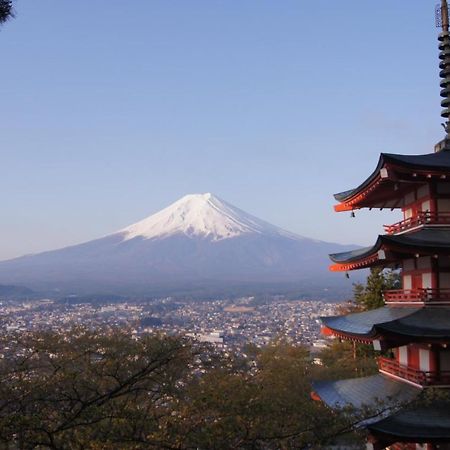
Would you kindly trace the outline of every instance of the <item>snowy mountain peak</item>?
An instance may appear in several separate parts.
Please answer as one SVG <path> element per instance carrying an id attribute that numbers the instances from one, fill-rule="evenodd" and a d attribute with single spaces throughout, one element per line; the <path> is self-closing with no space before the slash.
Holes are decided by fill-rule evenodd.
<path id="1" fill-rule="evenodd" d="M 118 232 L 127 240 L 139 237 L 146 239 L 157 239 L 179 234 L 183 234 L 190 237 L 203 237 L 213 241 L 232 238 L 245 234 L 252 233 L 278 235 L 299 239 L 300 237 L 287 232 L 257 218 L 231 205 L 210 193 L 186 195 L 166 208 Z"/>
<path id="2" fill-rule="evenodd" d="M 252 216 L 211 194 L 207 193 L 186 196 L 159 212 L 118 232 L 77 245 L 0 262 L 0 284 L 11 285 L 25 285 L 35 290 L 87 294 L 101 292 L 125 295 L 178 296 L 252 295 L 255 288 L 259 292 L 290 292 L 300 286 L 310 292 L 312 287 L 323 296 L 325 286 L 336 286 L 327 270 L 328 260 L 326 254 L 339 249 L 339 245 L 316 241 L 287 232 Z"/>

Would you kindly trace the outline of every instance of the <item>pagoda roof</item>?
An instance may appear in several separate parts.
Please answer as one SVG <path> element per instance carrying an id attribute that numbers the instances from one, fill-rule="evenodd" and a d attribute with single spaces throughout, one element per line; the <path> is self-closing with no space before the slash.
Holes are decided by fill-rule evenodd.
<path id="1" fill-rule="evenodd" d="M 369 424 L 368 428 L 372 434 L 393 437 L 395 441 L 416 442 L 445 441 L 450 441 L 450 402 L 438 401 L 431 404 L 417 405 L 405 408 L 377 422 Z"/>
<path id="2" fill-rule="evenodd" d="M 340 203 L 334 207 L 338 211 L 347 211 L 364 207 L 397 208 L 402 206 L 400 191 L 393 197 L 392 193 L 400 187 L 398 183 L 402 178 L 402 174 L 408 174 L 407 181 L 406 190 L 410 189 L 411 181 L 417 183 L 424 183 L 427 179 L 416 175 L 435 176 L 450 175 L 450 151 L 443 150 L 439 152 L 421 155 L 401 155 L 385 153 L 381 153 L 377 166 L 371 175 L 362 183 L 358 187 L 335 194 L 334 197 Z M 409 175 L 415 176 L 416 178 L 409 177 Z"/>
<path id="3" fill-rule="evenodd" d="M 323 324 L 335 334 L 358 340 L 371 340 L 382 336 L 397 337 L 409 342 L 416 341 L 437 341 L 450 339 L 450 308 L 442 307 L 418 308 L 403 307 L 399 308 L 385 306 L 378 309 L 341 316 L 321 317 Z"/>
<path id="4" fill-rule="evenodd" d="M 420 394 L 421 389 L 381 374 L 377 374 L 373 376 L 334 381 L 319 381 L 313 383 L 314 393 L 329 407 L 335 409 L 351 406 L 357 409 L 367 407 L 378 408 L 380 412 L 385 410 L 413 400 L 416 396 Z"/>
<path id="5" fill-rule="evenodd" d="M 354 313 L 342 316 L 335 316 L 321 317 L 321 321 L 325 326 L 333 331 L 362 338 L 374 338 L 377 334 L 374 326 L 392 322 L 417 312 L 421 308 L 408 308 L 410 307 L 394 308 L 385 306 L 380 308 L 368 311 L 358 313 Z"/>
<path id="6" fill-rule="evenodd" d="M 314 395 L 319 397 L 326 405 L 333 409 L 352 407 L 358 410 L 369 408 L 368 412 L 371 416 L 361 421 L 360 425 L 368 428 L 372 435 L 398 442 L 422 442 L 439 441 L 446 442 L 450 440 L 450 403 L 446 400 L 438 400 L 431 403 L 421 399 L 422 389 L 381 374 L 373 375 L 373 376 L 335 381 L 321 381 L 313 383 Z"/>
<path id="7" fill-rule="evenodd" d="M 411 338 L 418 338 L 418 340 L 429 339 L 434 339 L 439 340 L 444 339 L 448 340 L 450 337 L 450 308 L 442 307 L 424 307 L 411 314 L 392 321 L 376 325 L 375 326 L 379 333 L 388 333 Z"/>
<path id="8" fill-rule="evenodd" d="M 417 231 L 398 235 L 379 235 L 374 245 L 350 251 L 332 254 L 328 255 L 335 264 L 329 268 L 333 271 L 345 271 L 378 265 L 388 264 L 398 260 L 398 256 L 386 254 L 385 250 L 397 254 L 403 254 L 407 255 L 419 253 L 432 254 L 450 254 L 450 228 L 431 228 L 424 228 Z"/>

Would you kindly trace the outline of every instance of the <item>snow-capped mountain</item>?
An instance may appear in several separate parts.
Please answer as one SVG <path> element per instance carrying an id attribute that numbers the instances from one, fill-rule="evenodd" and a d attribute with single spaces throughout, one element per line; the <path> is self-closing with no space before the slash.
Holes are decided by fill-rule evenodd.
<path id="1" fill-rule="evenodd" d="M 242 286 L 260 287 L 263 292 L 265 286 L 291 286 L 324 289 L 338 285 L 342 286 L 343 278 L 328 273 L 328 253 L 339 251 L 342 246 L 306 238 L 286 231 L 257 218 L 210 194 L 187 195 L 166 208 L 144 219 L 117 232 L 86 243 L 34 255 L 29 255 L 0 263 L 0 284 L 21 284 L 36 289 L 84 292 L 135 292 L 156 294 L 193 291 L 222 292 L 239 290 Z"/>
<path id="2" fill-rule="evenodd" d="M 300 235 L 296 236 L 257 218 L 229 204 L 210 193 L 186 195 L 166 208 L 118 232 L 124 234 L 126 240 L 141 237 L 145 239 L 160 239 L 179 234 L 183 234 L 190 237 L 200 237 L 215 241 L 233 238 L 251 233 L 284 236 L 301 239 Z"/>

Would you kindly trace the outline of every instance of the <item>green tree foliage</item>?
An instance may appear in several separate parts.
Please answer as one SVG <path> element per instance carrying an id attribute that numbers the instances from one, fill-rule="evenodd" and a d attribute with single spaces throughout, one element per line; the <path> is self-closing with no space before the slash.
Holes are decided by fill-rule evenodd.
<path id="1" fill-rule="evenodd" d="M 383 293 L 384 290 L 395 289 L 400 289 L 400 277 L 398 273 L 391 271 L 387 271 L 382 268 L 377 267 L 371 269 L 365 285 L 358 283 L 354 284 L 354 288 L 353 292 L 354 296 L 354 302 L 357 308 L 361 310 L 369 310 L 378 308 L 384 306 Z"/>
<path id="2" fill-rule="evenodd" d="M 14 16 L 13 9 L 12 1 L 8 0 L 0 0 L 0 25 L 2 24 Z"/>

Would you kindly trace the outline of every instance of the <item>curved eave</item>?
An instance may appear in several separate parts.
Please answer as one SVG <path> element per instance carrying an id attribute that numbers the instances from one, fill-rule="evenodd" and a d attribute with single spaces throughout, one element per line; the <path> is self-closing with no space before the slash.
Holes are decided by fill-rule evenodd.
<path id="1" fill-rule="evenodd" d="M 340 203 L 334 206 L 335 211 L 339 212 L 346 211 L 350 211 L 358 208 L 358 203 L 364 200 L 367 196 L 371 192 L 377 188 L 381 181 L 380 171 L 383 167 L 384 163 L 384 155 L 381 154 L 375 170 L 373 172 L 363 183 L 356 188 L 335 194 L 334 198 Z"/>
<path id="2" fill-rule="evenodd" d="M 450 341 L 450 307 L 414 308 L 409 307 L 395 308 L 386 306 L 373 310 L 341 316 L 321 317 L 321 321 L 328 331 L 337 336 L 345 339 L 369 343 L 375 339 L 386 339 L 393 342 L 404 342 L 441 343 Z"/>
<path id="3" fill-rule="evenodd" d="M 346 332 L 343 332 L 337 329 L 333 329 L 326 326 L 322 326 L 321 333 L 328 336 L 334 336 L 341 339 L 368 345 L 372 343 L 376 339 L 379 337 L 375 331 L 373 335 L 364 335 Z"/>
<path id="4" fill-rule="evenodd" d="M 379 421 L 369 424 L 368 428 L 372 435 L 384 438 L 388 437 L 397 442 L 450 442 L 450 403 L 439 402 L 424 406 L 414 407 L 403 409 Z"/>
<path id="5" fill-rule="evenodd" d="M 329 266 L 329 271 L 346 271 L 364 268 L 372 266 L 380 259 L 385 257 L 384 253 L 379 253 L 382 243 L 380 235 L 373 246 L 359 249 L 353 251 L 330 254 L 329 257 L 335 264 Z"/>
<path id="6" fill-rule="evenodd" d="M 440 177 L 450 175 L 450 152 L 446 151 L 423 155 L 409 155 L 381 154 L 377 165 L 372 174 L 362 183 L 358 187 L 334 195 L 335 199 L 340 203 L 334 206 L 336 211 L 348 211 L 364 207 L 382 207 L 394 208 L 402 206 L 395 203 L 395 198 L 388 204 L 384 201 L 380 201 L 379 191 L 381 186 L 389 192 L 393 192 L 393 188 L 396 183 L 395 175 L 391 181 L 390 176 L 391 168 L 401 172 L 409 172 L 413 171 L 428 176 L 436 176 Z"/>
<path id="7" fill-rule="evenodd" d="M 328 334 L 333 335 L 339 338 L 346 340 L 356 341 L 361 343 L 370 344 L 373 340 L 377 338 L 377 333 L 373 326 L 371 329 L 366 332 L 357 333 L 347 330 L 345 326 L 337 324 L 333 326 L 333 319 L 337 318 L 332 316 L 327 318 L 321 318 L 324 328 Z M 329 321 L 325 320 L 327 319 L 332 319 Z"/>
<path id="8" fill-rule="evenodd" d="M 335 263 L 328 268 L 332 271 L 347 271 L 379 265 L 386 265 L 399 259 L 399 255 L 411 255 L 420 254 L 427 255 L 442 254 L 446 255 L 450 254 L 450 229 L 446 228 L 425 228 L 415 232 L 399 235 L 380 235 L 373 246 L 347 252 L 343 252 L 329 255 L 330 259 Z"/>
<path id="9" fill-rule="evenodd" d="M 345 316 L 337 316 L 321 317 L 322 324 L 334 334 L 349 339 L 365 341 L 370 341 L 380 336 L 380 330 L 377 326 L 386 325 L 392 323 L 396 323 L 398 320 L 418 312 L 420 308 L 411 308 L 407 307 L 401 308 L 391 308 L 386 306 L 377 309 L 358 313 L 349 314 Z M 395 330 L 395 326 L 391 327 Z"/>
<path id="10" fill-rule="evenodd" d="M 378 410 L 381 413 L 412 400 L 420 394 L 420 389 L 381 374 L 377 374 L 372 376 L 361 378 L 357 378 L 335 381 L 325 381 L 313 382 L 314 398 L 319 398 L 329 407 L 333 409 L 338 409 L 348 407 L 359 409 L 366 407 Z M 379 416 L 371 420 L 379 420 Z"/>

